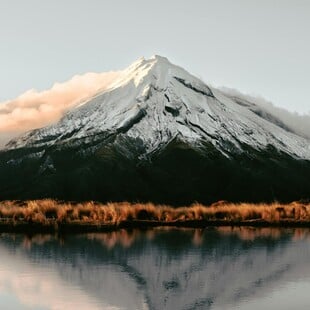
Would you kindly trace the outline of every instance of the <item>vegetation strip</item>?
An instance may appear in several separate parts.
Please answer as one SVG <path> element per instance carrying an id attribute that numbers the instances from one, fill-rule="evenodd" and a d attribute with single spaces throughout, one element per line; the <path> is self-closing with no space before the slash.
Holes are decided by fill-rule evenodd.
<path id="1" fill-rule="evenodd" d="M 149 203 L 110 203 L 104 204 L 93 202 L 78 203 L 57 201 L 47 199 L 31 201 L 6 201 L 0 202 L 0 231 L 5 232 L 81 232 L 110 231 L 125 228 L 142 228 L 164 226 L 202 228 L 212 226 L 242 226 L 271 227 L 310 227 L 310 203 L 296 202 L 285 204 L 274 203 L 268 204 L 230 203 L 223 201 L 207 206 L 196 203 L 186 207 L 174 207 Z"/>

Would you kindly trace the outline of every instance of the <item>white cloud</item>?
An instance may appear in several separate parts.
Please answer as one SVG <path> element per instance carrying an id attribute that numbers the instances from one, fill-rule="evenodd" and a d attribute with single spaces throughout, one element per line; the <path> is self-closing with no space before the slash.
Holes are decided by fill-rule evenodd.
<path id="1" fill-rule="evenodd" d="M 30 90 L 15 99 L 0 104 L 0 147 L 4 145 L 11 138 L 25 131 L 45 126 L 59 120 L 67 110 L 75 106 L 84 100 L 95 94 L 100 90 L 107 89 L 119 76 L 121 72 L 109 72 L 107 73 L 87 73 L 83 75 L 74 76 L 71 80 L 63 83 L 55 83 L 51 89 L 40 92 L 34 90 Z"/>
<path id="2" fill-rule="evenodd" d="M 220 89 L 224 94 L 233 97 L 237 97 L 248 101 L 254 104 L 263 109 L 267 112 L 278 118 L 280 120 L 290 128 L 297 134 L 310 139 L 310 114 L 306 114 L 302 115 L 295 112 L 295 113 L 289 111 L 283 108 L 278 107 L 272 104 L 272 103 L 261 97 L 257 97 L 242 93 L 237 90 L 224 87 Z"/>

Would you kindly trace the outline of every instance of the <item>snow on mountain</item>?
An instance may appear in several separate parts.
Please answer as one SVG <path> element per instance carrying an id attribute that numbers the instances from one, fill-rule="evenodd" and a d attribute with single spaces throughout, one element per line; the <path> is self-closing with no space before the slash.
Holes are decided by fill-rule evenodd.
<path id="1" fill-rule="evenodd" d="M 230 97 L 220 90 L 208 86 L 203 82 L 183 69 L 170 63 L 165 57 L 155 56 L 149 59 L 140 58 L 121 73 L 109 87 L 90 99 L 73 108 L 57 123 L 41 129 L 31 131 L 9 143 L 6 148 L 11 149 L 27 147 L 33 147 L 77 145 L 96 139 L 97 136 L 104 137 L 114 134 L 127 137 L 142 142 L 145 148 L 141 157 L 147 156 L 176 138 L 189 144 L 198 147 L 206 142 L 210 143 L 225 156 L 229 157 L 231 153 L 242 153 L 247 145 L 258 150 L 263 150 L 270 146 L 291 156 L 304 159 L 310 159 L 310 141 L 296 134 L 289 126 L 267 111 L 244 99 L 235 97 Z"/>

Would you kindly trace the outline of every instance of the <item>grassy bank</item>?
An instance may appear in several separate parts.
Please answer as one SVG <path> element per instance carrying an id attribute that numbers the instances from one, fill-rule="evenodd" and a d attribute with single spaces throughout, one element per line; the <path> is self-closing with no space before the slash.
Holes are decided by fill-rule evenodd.
<path id="1" fill-rule="evenodd" d="M 288 204 L 273 203 L 269 204 L 256 204 L 242 203 L 236 204 L 225 202 L 220 202 L 207 206 L 196 204 L 186 207 L 175 208 L 163 205 L 145 204 L 131 204 L 126 202 L 102 204 L 93 202 L 79 203 L 60 202 L 48 199 L 32 201 L 6 201 L 0 202 L 0 231 L 44 231 L 48 232 L 59 231 L 73 232 L 88 231 L 105 231 L 123 228 L 142 228 L 160 226 L 196 227 L 219 226 L 231 226 L 290 227 L 310 227 L 310 203 L 295 202 Z"/>

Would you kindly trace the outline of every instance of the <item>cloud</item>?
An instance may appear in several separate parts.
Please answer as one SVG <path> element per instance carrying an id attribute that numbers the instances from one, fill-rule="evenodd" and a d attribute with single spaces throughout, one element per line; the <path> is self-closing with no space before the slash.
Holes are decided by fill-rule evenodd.
<path id="1" fill-rule="evenodd" d="M 60 119 L 67 110 L 75 106 L 84 100 L 94 95 L 100 90 L 107 89 L 119 76 L 121 72 L 109 72 L 105 73 L 87 73 L 83 75 L 77 75 L 67 82 L 61 83 L 55 83 L 51 89 L 40 92 L 31 89 L 15 99 L 0 104 L 0 147 L 4 145 L 9 140 L 23 132 L 48 125 Z"/>
<path id="2" fill-rule="evenodd" d="M 278 107 L 272 104 L 272 103 L 261 97 L 257 97 L 242 93 L 235 89 L 223 87 L 224 88 L 220 88 L 221 92 L 230 97 L 237 97 L 248 101 L 255 104 L 257 106 L 276 117 L 290 128 L 297 134 L 306 138 L 310 139 L 310 114 L 306 114 L 302 115 L 297 113 L 291 112 L 283 108 Z"/>

